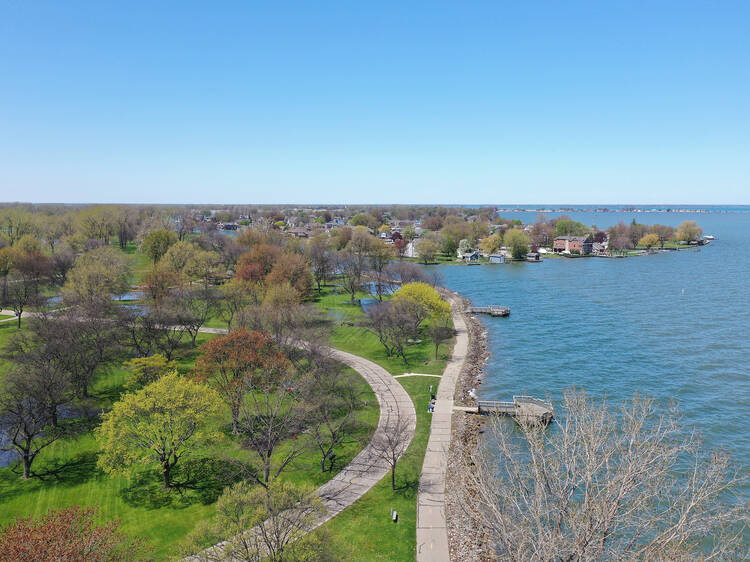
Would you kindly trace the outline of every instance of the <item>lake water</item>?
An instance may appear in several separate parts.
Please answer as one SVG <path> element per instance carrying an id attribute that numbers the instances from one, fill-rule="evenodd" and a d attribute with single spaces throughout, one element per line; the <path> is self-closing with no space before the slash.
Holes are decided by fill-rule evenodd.
<path id="1" fill-rule="evenodd" d="M 459 265 L 438 266 L 445 285 L 470 299 L 476 305 L 498 304 L 512 307 L 510 318 L 480 318 L 487 328 L 491 354 L 479 395 L 489 399 L 509 399 L 515 394 L 530 394 L 560 402 L 564 388 L 581 387 L 594 397 L 607 397 L 611 402 L 629 398 L 638 390 L 665 402 L 676 399 L 688 425 L 694 426 L 703 436 L 707 445 L 725 447 L 744 468 L 750 467 L 750 433 L 747 425 L 750 412 L 750 307 L 747 294 L 750 287 L 750 212 L 744 209 L 713 208 L 711 213 L 569 213 L 575 220 L 605 228 L 620 221 L 676 225 L 692 218 L 717 240 L 703 248 L 622 259 L 547 259 L 543 262 L 468 267 Z M 505 217 L 534 222 L 534 213 L 502 213 Z"/>

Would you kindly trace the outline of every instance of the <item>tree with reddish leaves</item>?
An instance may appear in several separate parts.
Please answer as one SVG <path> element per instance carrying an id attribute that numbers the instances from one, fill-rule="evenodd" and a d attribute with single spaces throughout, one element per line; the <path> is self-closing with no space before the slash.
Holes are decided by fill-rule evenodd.
<path id="1" fill-rule="evenodd" d="M 35 560 L 43 561 L 62 560 L 73 562 L 109 562 L 147 559 L 148 553 L 141 540 L 135 540 L 125 536 L 119 530 L 119 521 L 111 521 L 101 524 L 97 523 L 97 511 L 92 508 L 74 507 L 52 511 L 37 520 L 32 517 L 24 518 L 17 518 L 0 529 L 0 562 Z"/>
<path id="2" fill-rule="evenodd" d="M 239 328 L 226 335 L 217 337 L 200 346 L 201 355 L 196 362 L 195 377 L 202 381 L 208 381 L 220 394 L 230 407 L 232 418 L 232 434 L 239 434 L 238 426 L 241 406 L 246 393 L 253 388 L 265 385 L 268 381 L 264 380 L 283 369 L 287 362 L 286 356 L 278 349 L 270 336 L 266 333 Z"/>

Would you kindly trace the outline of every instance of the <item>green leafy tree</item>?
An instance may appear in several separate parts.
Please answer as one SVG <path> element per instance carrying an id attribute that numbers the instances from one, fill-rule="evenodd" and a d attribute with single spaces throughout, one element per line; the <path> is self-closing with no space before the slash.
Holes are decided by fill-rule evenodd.
<path id="1" fill-rule="evenodd" d="M 124 385 L 129 391 L 140 389 L 154 382 L 171 371 L 175 370 L 175 362 L 167 360 L 164 355 L 158 354 L 146 357 L 138 357 L 129 360 L 122 364 L 129 372 Z"/>
<path id="2" fill-rule="evenodd" d="M 101 452 L 97 465 L 107 473 L 123 472 L 132 466 L 155 464 L 161 468 L 164 488 L 173 487 L 172 471 L 179 461 L 192 455 L 198 449 L 215 441 L 220 436 L 212 429 L 221 406 L 221 399 L 213 389 L 183 378 L 174 371 L 134 393 L 127 394 L 118 402 L 114 404 L 111 411 L 102 415 L 103 423 L 95 430 Z"/>
<path id="3" fill-rule="evenodd" d="M 514 229 L 507 232 L 504 237 L 505 244 L 506 248 L 510 249 L 512 257 L 515 259 L 523 259 L 525 255 L 529 252 L 529 248 L 530 238 L 522 230 Z"/>
<path id="4" fill-rule="evenodd" d="M 426 238 L 422 238 L 416 244 L 416 250 L 420 259 L 425 265 L 433 262 L 439 250 L 439 246 L 433 240 Z"/>
<path id="5" fill-rule="evenodd" d="M 174 232 L 164 229 L 159 229 L 151 232 L 145 237 L 141 245 L 141 249 L 145 255 L 152 259 L 154 266 L 163 257 L 171 246 L 178 241 L 177 236 Z"/>
<path id="6" fill-rule="evenodd" d="M 645 235 L 639 239 L 638 244 L 640 246 L 646 247 L 648 250 L 659 243 L 659 239 L 658 235 L 652 233 Z"/>
<path id="7" fill-rule="evenodd" d="M 480 240 L 479 245 L 480 249 L 486 254 L 489 255 L 494 254 L 499 251 L 502 247 L 503 239 L 502 235 L 498 232 L 491 235 Z"/>
<path id="8" fill-rule="evenodd" d="M 63 294 L 66 300 L 77 302 L 107 301 L 114 295 L 120 295 L 128 291 L 129 287 L 128 279 L 130 271 L 127 261 L 118 251 L 111 247 L 102 247 L 81 255 L 75 261 L 73 266 L 68 273 L 63 288 Z"/>
<path id="9" fill-rule="evenodd" d="M 696 221 L 689 220 L 681 223 L 677 229 L 675 235 L 676 239 L 685 242 L 693 242 L 699 240 L 703 233 L 702 228 L 697 225 Z"/>

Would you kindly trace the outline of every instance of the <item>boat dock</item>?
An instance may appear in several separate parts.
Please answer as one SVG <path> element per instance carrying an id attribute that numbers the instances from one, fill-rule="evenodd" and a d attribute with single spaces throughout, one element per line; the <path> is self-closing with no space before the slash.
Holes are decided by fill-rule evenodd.
<path id="1" fill-rule="evenodd" d="M 454 407 L 454 410 L 460 410 L 468 413 L 483 414 L 506 415 L 512 417 L 518 424 L 537 424 L 548 425 L 554 418 L 554 407 L 550 402 L 529 396 L 514 396 L 512 401 L 477 400 L 477 406 L 473 407 L 459 406 Z"/>
<path id="2" fill-rule="evenodd" d="M 467 308 L 466 312 L 474 314 L 488 314 L 494 317 L 505 317 L 509 316 L 510 312 L 510 308 L 497 305 L 491 305 L 483 307 L 472 306 Z"/>

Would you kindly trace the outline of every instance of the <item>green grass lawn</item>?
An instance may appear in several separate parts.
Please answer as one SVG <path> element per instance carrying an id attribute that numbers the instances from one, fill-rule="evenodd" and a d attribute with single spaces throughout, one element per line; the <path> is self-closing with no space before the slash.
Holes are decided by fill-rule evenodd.
<path id="1" fill-rule="evenodd" d="M 430 398 L 429 387 L 436 379 L 415 376 L 396 379 L 407 391 L 415 405 L 417 416 L 417 426 L 415 435 L 406 454 L 398 463 L 396 474 L 397 491 L 391 491 L 389 474 L 360 499 L 322 527 L 331 534 L 335 549 L 342 559 L 362 561 L 414 561 L 416 553 L 416 505 L 419 479 L 430 431 L 431 415 L 426 411 Z M 393 508 L 399 513 L 398 523 L 393 523 L 390 514 Z"/>
<path id="2" fill-rule="evenodd" d="M 408 376 L 397 379 L 409 394 L 415 406 L 417 417 L 417 426 L 414 437 L 405 457 L 400 460 L 397 469 L 397 491 L 391 491 L 389 475 L 384 478 L 358 501 L 322 527 L 330 534 L 341 559 L 362 560 L 413 561 L 416 554 L 416 501 L 423 460 L 430 431 L 431 415 L 426 411 L 430 398 L 430 384 L 435 388 L 438 378 Z M 333 315 L 336 321 L 330 340 L 333 347 L 354 353 L 371 360 L 395 375 L 411 372 L 430 374 L 442 374 L 454 342 L 450 341 L 441 346 L 438 360 L 434 360 L 434 348 L 430 341 L 409 345 L 409 365 L 405 365 L 400 358 L 388 358 L 376 336 L 368 330 L 356 325 L 364 320 L 365 316 L 359 304 L 352 305 L 347 294 L 337 292 L 335 287 L 327 286 L 315 300 L 316 304 Z M 393 523 L 390 514 L 392 508 L 399 512 L 399 523 Z"/>
<path id="3" fill-rule="evenodd" d="M 438 360 L 435 359 L 434 346 L 427 336 L 426 323 L 421 329 L 421 342 L 410 344 L 406 347 L 407 364 L 399 357 L 388 357 L 384 348 L 374 333 L 360 325 L 365 322 L 366 317 L 359 303 L 352 304 L 349 294 L 337 291 L 337 287 L 325 286 L 320 295 L 316 295 L 315 304 L 330 314 L 334 320 L 330 341 L 332 346 L 338 349 L 362 356 L 376 363 L 395 375 L 411 372 L 429 374 L 442 374 L 453 342 L 441 345 Z M 363 293 L 357 298 L 367 298 L 370 296 Z"/>
<path id="4" fill-rule="evenodd" d="M 223 439 L 195 455 L 196 460 L 184 466 L 199 475 L 198 485 L 181 493 L 162 491 L 158 472 L 146 467 L 134 469 L 125 475 L 108 475 L 96 468 L 97 446 L 92 431 L 98 420 L 94 417 L 86 421 L 65 421 L 72 434 L 43 450 L 33 465 L 34 473 L 46 473 L 44 479 L 34 478 L 24 482 L 11 467 L 0 468 L 0 525 L 16 516 L 41 515 L 50 509 L 74 505 L 97 506 L 103 519 L 120 519 L 124 533 L 143 538 L 154 550 L 155 559 L 168 559 L 177 556 L 180 543 L 198 522 L 212 516 L 215 502 L 227 481 L 216 478 L 223 468 L 214 460 L 223 456 L 242 462 L 250 462 L 253 454 L 241 448 L 239 439 L 231 436 L 225 430 Z M 311 449 L 296 459 L 291 467 L 281 475 L 283 479 L 316 487 L 327 481 L 352 459 L 369 439 L 377 424 L 379 413 L 376 397 L 365 381 L 349 368 L 348 373 L 357 383 L 368 406 L 358 412 L 362 428 L 337 450 L 337 461 L 333 471 L 321 472 L 317 450 Z M 107 409 L 120 397 L 127 372 L 121 368 L 112 368 L 99 374 L 91 390 L 91 408 Z M 190 371 L 198 354 L 196 349 L 184 347 L 176 358 L 177 369 L 183 373 Z M 0 347 L 16 330 L 15 326 L 0 324 Z M 198 345 L 214 336 L 208 334 L 199 334 Z M 230 418 L 227 410 L 223 422 L 226 429 Z M 0 363 L 0 370 L 7 368 L 7 363 Z"/>

